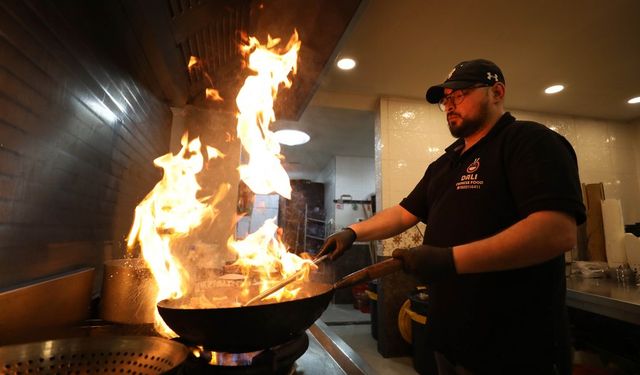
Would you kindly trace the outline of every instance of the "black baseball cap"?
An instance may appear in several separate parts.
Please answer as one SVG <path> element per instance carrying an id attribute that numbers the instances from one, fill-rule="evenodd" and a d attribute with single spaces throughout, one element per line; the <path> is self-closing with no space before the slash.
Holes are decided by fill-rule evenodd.
<path id="1" fill-rule="evenodd" d="M 426 99 L 429 103 L 434 104 L 438 103 L 444 95 L 444 89 L 449 88 L 454 90 L 461 89 L 473 86 L 477 84 L 485 84 L 491 86 L 497 82 L 505 83 L 504 77 L 499 67 L 491 61 L 483 59 L 474 59 L 476 60 L 464 61 L 455 66 L 444 83 L 430 87 L 426 93 Z"/>

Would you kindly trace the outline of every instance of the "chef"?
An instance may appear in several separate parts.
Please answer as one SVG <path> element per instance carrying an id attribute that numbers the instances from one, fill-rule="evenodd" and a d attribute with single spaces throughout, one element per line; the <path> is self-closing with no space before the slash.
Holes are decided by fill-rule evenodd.
<path id="1" fill-rule="evenodd" d="M 506 92 L 505 76 L 497 65 L 484 58 L 457 63 L 442 84 L 431 86 L 426 93 L 427 102 L 438 105 L 444 114 L 451 133 L 456 139 L 435 162 L 431 163 L 411 193 L 398 204 L 330 236 L 325 242 L 320 252 L 335 260 L 357 240 L 368 241 L 392 237 L 421 222 L 427 224 L 423 245 L 408 249 L 396 249 L 392 256 L 403 261 L 404 271 L 429 284 L 430 294 L 427 329 L 428 337 L 434 348 L 439 374 L 571 374 L 571 355 L 565 301 L 564 253 L 576 245 L 577 225 L 585 221 L 585 209 L 582 203 L 576 156 L 572 147 L 565 138 L 539 123 L 517 120 L 504 107 Z"/>

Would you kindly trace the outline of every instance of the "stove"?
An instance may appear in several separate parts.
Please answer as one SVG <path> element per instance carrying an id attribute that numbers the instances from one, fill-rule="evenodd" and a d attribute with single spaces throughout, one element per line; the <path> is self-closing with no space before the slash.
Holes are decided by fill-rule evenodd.
<path id="1" fill-rule="evenodd" d="M 205 348 L 200 348 L 179 338 L 175 339 L 193 349 L 191 353 L 181 366 L 175 369 L 175 374 L 241 374 L 252 375 L 265 374 L 284 375 L 295 374 L 294 362 L 305 353 L 309 346 L 309 339 L 306 333 L 303 333 L 285 343 L 263 350 L 246 353 L 229 353 L 210 351 Z"/>
<path id="2" fill-rule="evenodd" d="M 322 322 L 318 320 L 309 330 L 288 342 L 266 350 L 248 353 L 219 353 L 200 350 L 197 356 L 193 354 L 180 366 L 174 370 L 171 374 L 240 374 L 244 375 L 263 374 L 286 375 L 298 375 L 367 374 L 377 374 L 357 354 Z M 193 347 L 188 343 L 182 342 L 188 346 Z"/>

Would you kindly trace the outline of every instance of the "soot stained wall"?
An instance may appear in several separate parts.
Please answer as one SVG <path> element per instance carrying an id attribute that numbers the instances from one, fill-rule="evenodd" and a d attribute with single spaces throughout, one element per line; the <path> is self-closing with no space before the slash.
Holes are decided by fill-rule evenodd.
<path id="1" fill-rule="evenodd" d="M 152 164 L 153 159 L 169 151 L 171 112 L 167 106 L 109 60 L 99 44 L 94 42 L 49 1 L 24 0 L 0 2 L 0 290 L 28 281 L 85 266 L 99 266 L 103 260 L 122 254 L 123 241 L 131 223 L 134 208 L 159 179 L 161 173 Z"/>

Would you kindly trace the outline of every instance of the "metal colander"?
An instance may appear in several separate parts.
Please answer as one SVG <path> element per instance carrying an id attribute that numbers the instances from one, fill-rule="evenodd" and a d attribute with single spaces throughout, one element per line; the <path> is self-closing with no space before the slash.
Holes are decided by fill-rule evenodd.
<path id="1" fill-rule="evenodd" d="M 89 337 L 54 340 L 0 347 L 0 374 L 31 374 L 35 373 L 58 374 L 84 374 L 107 373 L 130 374 L 157 374 L 169 371 L 184 361 L 188 353 L 188 349 L 182 344 L 158 337 L 136 336 L 109 336 L 107 337 Z"/>

